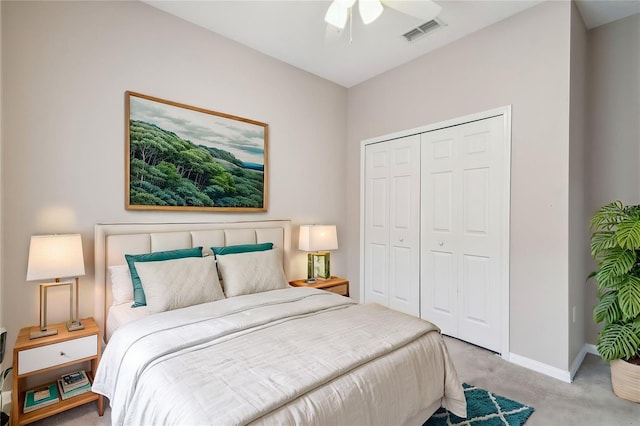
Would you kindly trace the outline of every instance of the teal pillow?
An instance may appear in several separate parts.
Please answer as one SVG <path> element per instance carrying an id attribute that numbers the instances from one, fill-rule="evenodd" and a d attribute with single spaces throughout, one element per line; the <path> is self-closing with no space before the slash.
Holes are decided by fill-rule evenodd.
<path id="1" fill-rule="evenodd" d="M 249 244 L 235 245 L 220 247 L 211 247 L 211 249 L 216 256 L 221 255 L 234 254 L 250 252 L 262 251 L 271 250 L 273 247 L 273 243 L 263 243 L 259 244 Z"/>
<path id="2" fill-rule="evenodd" d="M 147 262 L 168 260 L 191 257 L 202 257 L 202 247 L 193 247 L 195 248 L 173 250 L 134 255 L 125 254 L 125 258 L 129 267 L 131 278 L 133 285 L 134 303 L 131 307 L 133 308 L 142 306 L 146 306 L 146 299 L 140 279 L 134 264 L 136 262 Z"/>

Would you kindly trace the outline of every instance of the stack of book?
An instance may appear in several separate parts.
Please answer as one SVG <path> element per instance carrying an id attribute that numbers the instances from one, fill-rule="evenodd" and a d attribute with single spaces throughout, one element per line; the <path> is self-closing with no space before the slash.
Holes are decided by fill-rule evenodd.
<path id="1" fill-rule="evenodd" d="M 78 371 L 63 375 L 57 382 L 60 390 L 60 395 L 63 400 L 91 391 L 91 383 L 87 375 L 84 370 Z"/>
<path id="2" fill-rule="evenodd" d="M 50 384 L 42 387 L 27 391 L 25 397 L 23 410 L 25 414 L 38 409 L 57 403 L 59 400 L 58 392 L 56 384 Z"/>

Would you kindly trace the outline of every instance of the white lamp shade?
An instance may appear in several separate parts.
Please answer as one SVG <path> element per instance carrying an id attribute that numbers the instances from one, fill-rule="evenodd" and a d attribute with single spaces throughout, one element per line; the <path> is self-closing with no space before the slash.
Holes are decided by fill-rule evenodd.
<path id="1" fill-rule="evenodd" d="M 303 251 L 313 252 L 318 251 L 334 250 L 339 248 L 338 247 L 336 225 L 301 225 L 299 233 L 299 249 Z"/>
<path id="2" fill-rule="evenodd" d="M 81 236 L 80 234 L 66 234 L 61 235 L 31 236 L 27 275 L 26 281 L 67 277 L 75 277 L 85 275 Z"/>

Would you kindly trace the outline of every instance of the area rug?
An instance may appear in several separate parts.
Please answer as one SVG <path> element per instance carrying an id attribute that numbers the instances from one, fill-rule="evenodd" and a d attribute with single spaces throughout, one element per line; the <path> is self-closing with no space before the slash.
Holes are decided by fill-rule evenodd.
<path id="1" fill-rule="evenodd" d="M 534 408 L 518 402 L 492 393 L 480 388 L 463 383 L 464 390 L 467 403 L 467 418 L 465 419 L 457 416 L 441 407 L 432 416 L 423 426 L 522 426 L 533 412 Z"/>

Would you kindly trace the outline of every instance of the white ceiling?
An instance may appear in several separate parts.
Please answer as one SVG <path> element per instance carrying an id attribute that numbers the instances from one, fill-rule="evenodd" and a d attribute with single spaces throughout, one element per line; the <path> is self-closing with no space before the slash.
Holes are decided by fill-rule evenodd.
<path id="1" fill-rule="evenodd" d="M 361 21 L 355 7 L 350 41 L 349 25 L 341 33 L 328 28 L 323 18 L 331 1 L 238 1 L 145 0 L 148 4 L 297 67 L 346 87 L 350 87 L 481 29 L 538 4 L 540 0 L 485 1 L 435 0 L 443 9 L 437 17 L 447 25 L 411 43 L 405 41 L 402 34 L 423 23 L 421 19 L 406 15 L 386 6 L 380 18 L 366 26 Z M 640 12 L 640 0 L 578 0 L 577 3 L 588 29 Z"/>

